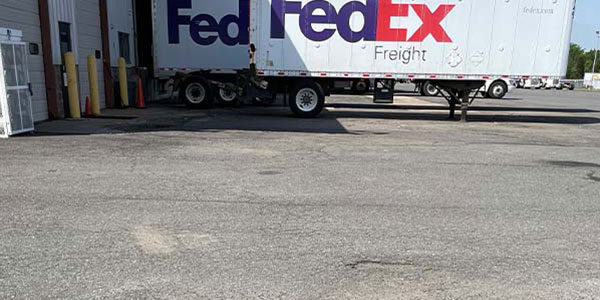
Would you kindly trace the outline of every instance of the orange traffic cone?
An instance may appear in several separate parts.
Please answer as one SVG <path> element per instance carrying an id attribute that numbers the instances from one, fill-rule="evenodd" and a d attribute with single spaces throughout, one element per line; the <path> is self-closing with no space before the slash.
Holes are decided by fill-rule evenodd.
<path id="1" fill-rule="evenodd" d="M 143 91 L 142 82 L 140 78 L 138 78 L 138 87 L 137 100 L 136 107 L 140 109 L 144 109 L 146 108 L 145 103 Z"/>
<path id="2" fill-rule="evenodd" d="M 84 117 L 91 117 L 92 115 L 92 111 L 91 104 L 89 96 L 86 96 L 85 108 Z"/>

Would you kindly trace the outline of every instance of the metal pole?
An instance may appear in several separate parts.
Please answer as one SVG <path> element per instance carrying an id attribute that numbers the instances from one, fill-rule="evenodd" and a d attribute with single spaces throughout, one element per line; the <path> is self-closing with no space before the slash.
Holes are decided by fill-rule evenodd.
<path id="1" fill-rule="evenodd" d="M 597 43 L 595 51 L 594 60 L 593 64 L 592 73 L 595 73 L 596 67 L 597 56 L 600 45 L 600 31 L 596 31 L 597 37 Z"/>
<path id="2" fill-rule="evenodd" d="M 459 99 L 461 99 L 462 100 L 461 105 L 461 122 L 466 123 L 467 121 L 467 117 L 469 105 L 469 91 L 467 90 L 462 90 L 460 91 L 459 92 Z"/>
<path id="3" fill-rule="evenodd" d="M 451 99 L 449 105 L 449 111 L 450 109 L 449 115 L 449 119 L 454 120 L 455 118 L 456 103 L 453 95 L 450 95 Z"/>

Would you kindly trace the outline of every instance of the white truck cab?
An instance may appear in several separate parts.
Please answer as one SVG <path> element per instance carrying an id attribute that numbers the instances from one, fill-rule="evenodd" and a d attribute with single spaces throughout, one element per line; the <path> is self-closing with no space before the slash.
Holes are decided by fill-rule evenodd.
<path id="1" fill-rule="evenodd" d="M 494 78 L 492 79 L 488 79 L 483 87 L 481 88 L 480 93 L 485 97 L 497 99 L 501 99 L 505 97 L 509 93 L 517 87 L 516 81 L 510 78 Z"/>

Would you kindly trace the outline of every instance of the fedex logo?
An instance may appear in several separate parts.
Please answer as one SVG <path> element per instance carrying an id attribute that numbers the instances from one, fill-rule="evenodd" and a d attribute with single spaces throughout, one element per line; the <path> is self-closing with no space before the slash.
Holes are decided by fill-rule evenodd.
<path id="1" fill-rule="evenodd" d="M 299 15 L 301 30 L 306 37 L 314 41 L 324 41 L 330 38 L 337 31 L 342 38 L 349 42 L 357 42 L 361 40 L 370 41 L 387 41 L 420 42 L 431 36 L 439 43 L 449 43 L 453 41 L 443 27 L 441 23 L 456 5 L 446 4 L 439 5 L 433 12 L 426 4 L 397 4 L 389 0 L 368 0 L 364 3 L 357 1 L 351 1 L 342 6 L 338 11 L 327 0 L 314 0 L 303 6 L 301 1 L 272 0 L 271 25 L 271 39 L 285 39 L 285 31 L 286 15 L 294 14 Z M 409 10 L 413 11 L 419 17 L 423 24 L 413 35 L 409 36 L 407 28 L 391 28 L 391 18 L 396 17 L 409 17 Z M 364 18 L 364 27 L 357 31 L 353 30 L 350 25 L 350 18 L 355 13 L 361 13 Z M 329 28 L 318 31 L 313 28 L 313 24 L 334 24 L 337 29 Z M 325 12 L 320 14 L 315 14 L 315 11 Z"/>
<path id="2" fill-rule="evenodd" d="M 249 0 L 239 0 L 238 16 L 230 14 L 223 17 L 220 21 L 208 14 L 200 14 L 193 16 L 182 14 L 179 10 L 192 8 L 192 0 L 167 0 L 168 20 L 168 38 L 169 44 L 180 44 L 180 27 L 184 26 L 188 26 L 190 36 L 194 42 L 200 45 L 207 46 L 214 43 L 219 39 L 225 44 L 231 46 L 249 44 Z M 229 31 L 229 27 L 235 24 L 238 29 L 237 36 L 230 36 Z"/>

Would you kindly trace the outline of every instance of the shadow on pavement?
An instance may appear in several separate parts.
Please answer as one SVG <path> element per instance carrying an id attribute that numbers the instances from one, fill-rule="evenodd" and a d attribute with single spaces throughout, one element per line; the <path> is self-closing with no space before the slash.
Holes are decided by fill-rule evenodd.
<path id="1" fill-rule="evenodd" d="M 474 105 L 469 107 L 469 111 L 498 111 L 509 112 L 513 111 L 518 112 L 541 112 L 564 113 L 600 113 L 600 111 L 584 109 L 554 108 L 528 107 L 513 107 L 491 106 L 480 106 Z M 328 104 L 327 107 L 336 108 L 370 109 L 381 109 L 416 110 L 448 111 L 448 107 L 437 105 L 405 105 L 383 104 L 355 104 L 335 103 L 333 104 Z"/>
<path id="2" fill-rule="evenodd" d="M 455 122 L 448 119 L 448 107 L 437 105 L 413 105 L 347 104 L 337 103 L 327 105 L 328 109 L 319 117 L 314 119 L 302 119 L 294 117 L 287 107 L 267 107 L 219 108 L 208 110 L 192 110 L 176 105 L 155 105 L 144 111 L 135 110 L 119 111 L 111 110 L 105 115 L 114 115 L 116 118 L 87 119 L 80 121 L 59 120 L 37 124 L 34 135 L 39 136 L 108 134 L 148 132 L 182 131 L 187 132 L 215 132 L 227 130 L 247 131 L 282 132 L 338 134 L 384 134 L 386 133 L 363 131 L 349 131 L 340 121 L 346 119 L 416 120 L 420 121 Z M 529 107 L 475 107 L 470 108 L 469 122 L 508 122 L 559 124 L 600 124 L 599 117 L 573 115 L 579 113 L 596 113 L 597 111 L 582 109 L 543 108 Z M 554 115 L 536 115 L 492 114 L 488 112 L 517 112 L 554 113 Z M 487 114 L 477 114 L 478 110 Z"/>
<path id="3" fill-rule="evenodd" d="M 123 131 L 130 132 L 166 130 L 197 131 L 221 131 L 228 130 L 251 131 L 282 132 L 316 133 L 335 134 L 347 134 L 351 133 L 341 124 L 334 118 L 329 118 L 303 119 L 294 117 L 287 109 L 273 108 L 243 108 L 239 109 L 215 109 L 207 111 L 206 117 L 183 120 L 178 124 L 173 124 L 168 120 L 151 120 L 144 124 L 127 125 L 123 127 L 115 128 Z"/>
<path id="4" fill-rule="evenodd" d="M 501 99 L 493 99 L 491 100 L 500 101 L 522 101 L 525 99 L 521 98 L 507 97 L 505 97 Z M 480 97 L 483 99 L 487 99 L 490 100 L 487 98 Z"/>
<path id="5" fill-rule="evenodd" d="M 552 116 L 498 115 L 479 115 L 474 113 L 470 113 L 467 120 L 471 123 L 487 123 L 485 122 L 506 123 L 514 122 L 523 123 L 560 124 L 576 124 L 580 125 L 587 124 L 596 124 L 600 123 L 600 118 L 579 116 Z M 329 113 L 327 117 L 332 117 L 337 119 L 346 118 L 384 119 L 410 120 L 437 121 L 445 120 L 450 121 L 447 114 L 422 113 L 410 112 L 356 112 L 346 111 L 342 112 L 335 111 Z M 458 111 L 456 120 L 458 120 Z"/>

